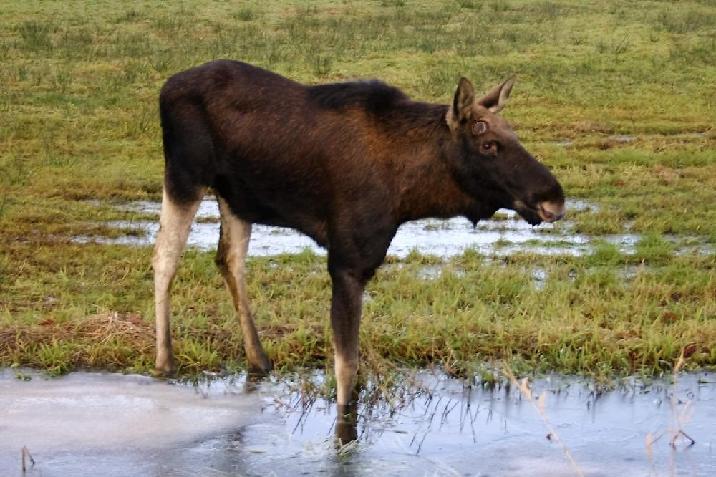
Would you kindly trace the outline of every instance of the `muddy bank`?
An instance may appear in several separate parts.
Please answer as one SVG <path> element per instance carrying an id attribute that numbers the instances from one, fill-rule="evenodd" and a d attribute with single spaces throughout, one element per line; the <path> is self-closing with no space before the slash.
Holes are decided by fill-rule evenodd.
<path id="1" fill-rule="evenodd" d="M 358 427 L 359 442 L 337 453 L 333 445 L 334 405 L 293 391 L 297 386 L 286 382 L 264 382 L 251 391 L 242 376 L 194 385 L 162 382 L 147 377 L 78 373 L 50 381 L 33 373 L 30 381 L 19 380 L 8 370 L 0 376 L 0 467 L 5 475 L 20 475 L 20 448 L 26 444 L 37 462 L 27 475 L 66 476 L 314 475 L 405 475 L 558 476 L 576 475 L 559 440 L 567 447 L 581 472 L 588 476 L 709 475 L 716 473 L 716 453 L 713 430 L 716 423 L 716 374 L 681 375 L 675 386 L 661 380 L 647 386 L 635 382 L 610 392 L 598 392 L 591 383 L 558 376 L 537 381 L 532 386 L 535 399 L 530 400 L 513 388 L 492 390 L 430 373 L 417 375 L 421 390 L 399 405 L 382 402 L 361 406 Z M 697 441 L 691 447 L 684 438 L 670 446 L 671 434 L 681 428 Z"/>

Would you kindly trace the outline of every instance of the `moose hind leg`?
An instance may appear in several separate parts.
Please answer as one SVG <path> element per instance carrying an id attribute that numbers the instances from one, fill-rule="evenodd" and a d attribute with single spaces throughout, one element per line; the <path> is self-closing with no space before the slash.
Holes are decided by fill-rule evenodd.
<path id="1" fill-rule="evenodd" d="M 170 326 L 170 290 L 176 271 L 179 259 L 185 246 L 193 219 L 200 204 L 200 198 L 186 204 L 178 204 L 170 198 L 165 187 L 160 218 L 160 227 L 156 240 L 153 260 L 155 295 L 156 337 L 156 357 L 155 366 L 158 373 L 167 375 L 172 373 L 175 369 L 172 348 Z"/>
<path id="2" fill-rule="evenodd" d="M 248 222 L 241 220 L 231 212 L 225 200 L 218 198 L 221 217 L 221 232 L 217 251 L 216 262 L 224 278 L 240 320 L 243 335 L 244 345 L 250 372 L 264 374 L 271 370 L 271 365 L 261 345 L 250 308 L 245 275 L 245 260 L 247 255 L 252 225 Z"/>

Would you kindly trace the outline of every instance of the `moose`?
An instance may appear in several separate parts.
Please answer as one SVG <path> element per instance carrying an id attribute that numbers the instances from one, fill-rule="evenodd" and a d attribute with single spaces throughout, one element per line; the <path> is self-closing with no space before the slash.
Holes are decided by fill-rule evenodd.
<path id="1" fill-rule="evenodd" d="M 163 198 L 153 260 L 155 292 L 157 372 L 169 375 L 174 369 L 170 327 L 170 288 L 197 209 L 209 188 L 217 195 L 221 221 L 216 262 L 224 278 L 239 317 L 249 370 L 267 373 L 272 365 L 261 345 L 247 297 L 245 261 L 253 223 L 295 228 L 328 250 L 327 267 L 332 283 L 331 319 L 338 414 L 353 407 L 359 359 L 359 328 L 364 287 L 383 261 L 398 227 L 409 220 L 463 216 L 474 223 L 492 216 L 499 208 L 513 209 L 531 225 L 559 220 L 565 213 L 563 189 L 552 173 L 523 147 L 507 121 L 497 114 L 504 108 L 515 79 L 507 79 L 479 99 L 470 80 L 461 77 L 450 106 L 414 101 L 400 90 L 375 79 L 308 86 L 240 61 L 218 60 L 173 75 L 162 88 L 159 100 L 165 164 Z"/>

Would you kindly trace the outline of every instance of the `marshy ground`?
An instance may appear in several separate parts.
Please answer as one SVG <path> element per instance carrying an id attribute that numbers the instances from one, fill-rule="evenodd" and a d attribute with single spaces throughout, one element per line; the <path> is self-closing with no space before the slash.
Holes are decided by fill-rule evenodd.
<path id="1" fill-rule="evenodd" d="M 531 232 L 528 240 L 509 238 L 516 222 L 505 216 L 492 223 L 499 236 L 487 246 L 448 252 L 455 223 L 427 222 L 418 230 L 436 238 L 435 248 L 394 254 L 368 287 L 360 342 L 365 378 L 380 381 L 383 390 L 394 389 L 397 366 L 420 367 L 439 365 L 447 374 L 500 381 L 495 369 L 505 364 L 520 375 L 536 372 L 578 373 L 605 383 L 626 375 L 658 376 L 670 372 L 682 355 L 684 369 L 707 369 L 716 365 L 716 176 L 716 5 L 709 1 L 655 2 L 510 1 L 404 1 L 360 2 L 153 3 L 0 1 L 0 217 L 0 366 L 31 366 L 56 375 L 83 368 L 146 373 L 153 364 L 153 333 L 151 247 L 143 245 L 157 216 L 151 204 L 160 199 L 163 167 L 157 107 L 158 89 L 172 73 L 216 58 L 241 59 L 309 83 L 377 77 L 402 88 L 415 99 L 448 103 L 460 74 L 471 78 L 481 90 L 516 72 L 519 79 L 505 113 L 528 148 L 554 171 L 574 205 L 565 223 Z M 249 287 L 262 340 L 280 376 L 299 369 L 330 369 L 329 280 L 324 257 L 310 250 L 291 254 L 256 253 L 249 261 Z M 181 375 L 240 371 L 245 366 L 239 325 L 210 251 L 197 246 L 186 252 L 173 291 L 175 345 Z M 331 396 L 331 375 L 326 376 L 322 393 Z M 216 227 L 209 213 L 197 226 Z M 466 229 L 467 241 L 478 236 Z"/>

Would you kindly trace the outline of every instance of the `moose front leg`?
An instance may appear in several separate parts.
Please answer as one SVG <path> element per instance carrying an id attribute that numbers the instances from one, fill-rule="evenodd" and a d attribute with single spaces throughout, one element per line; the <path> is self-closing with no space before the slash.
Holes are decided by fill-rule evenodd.
<path id="1" fill-rule="evenodd" d="M 331 322 L 333 333 L 333 339 L 337 397 L 337 405 L 342 406 L 347 406 L 353 402 L 359 359 L 359 328 L 362 304 L 362 296 L 365 282 L 360 273 L 355 273 L 351 269 L 331 267 L 332 289 Z"/>
<path id="2" fill-rule="evenodd" d="M 348 269 L 331 267 L 332 289 L 331 323 L 332 325 L 337 396 L 336 437 L 343 445 L 357 438 L 357 431 L 356 427 L 357 415 L 356 399 L 357 395 L 356 382 L 359 360 L 359 328 L 362 304 L 362 297 L 365 281 L 360 275 Z"/>

